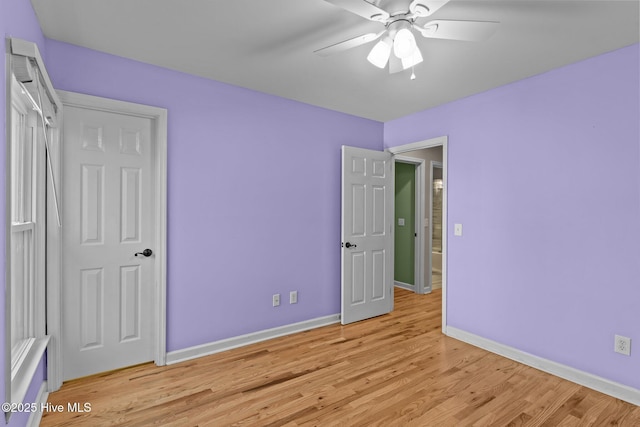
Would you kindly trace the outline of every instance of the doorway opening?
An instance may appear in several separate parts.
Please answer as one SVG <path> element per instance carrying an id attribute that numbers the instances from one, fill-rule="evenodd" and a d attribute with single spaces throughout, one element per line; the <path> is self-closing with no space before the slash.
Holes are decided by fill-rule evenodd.
<path id="1" fill-rule="evenodd" d="M 421 227 L 421 219 L 424 215 L 425 203 L 424 175 L 425 161 L 418 158 L 403 156 L 394 156 L 395 171 L 394 179 L 394 286 L 409 290 L 421 294 L 429 292 L 428 282 L 425 278 L 424 248 L 425 240 L 425 234 Z"/>
<path id="2" fill-rule="evenodd" d="M 394 269 L 396 286 L 423 294 L 442 287 L 442 200 L 443 189 L 442 170 L 442 145 L 407 152 L 394 157 L 396 169 L 395 176 L 395 250 Z M 425 163 L 428 169 L 425 174 Z"/>
<path id="3" fill-rule="evenodd" d="M 415 248 L 414 254 L 420 254 L 413 257 L 417 266 L 414 271 L 421 269 L 421 273 L 414 275 L 414 285 L 410 287 L 404 286 L 396 279 L 395 284 L 418 293 L 429 293 L 434 289 L 442 288 L 442 329 L 446 333 L 446 322 L 447 232 L 447 148 L 448 141 L 447 136 L 427 140 L 390 148 L 387 150 L 393 154 L 396 167 L 401 163 L 413 162 L 415 187 L 421 184 L 421 189 L 416 194 L 414 201 L 415 230 L 413 243 Z M 403 257 L 403 250 L 396 246 L 394 250 L 395 256 Z M 395 229 L 399 227 L 399 220 L 405 217 L 395 217 Z M 395 203 L 404 203 L 396 198 Z M 400 168 L 407 169 L 406 165 Z M 422 208 L 420 213 L 418 207 Z"/>

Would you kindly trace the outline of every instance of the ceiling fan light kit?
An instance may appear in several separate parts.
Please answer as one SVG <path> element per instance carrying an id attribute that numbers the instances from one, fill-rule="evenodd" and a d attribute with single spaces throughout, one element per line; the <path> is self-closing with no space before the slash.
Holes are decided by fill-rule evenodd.
<path id="1" fill-rule="evenodd" d="M 430 21 L 425 23 L 417 20 L 431 15 L 446 4 L 450 0 L 382 0 L 376 3 L 386 7 L 388 11 L 365 0 L 325 0 L 327 2 L 374 22 L 382 23 L 386 28 L 377 34 L 372 33 L 343 41 L 315 51 L 318 54 L 324 56 L 346 50 L 375 40 L 383 37 L 371 50 L 367 57 L 368 62 L 381 69 L 388 67 L 391 74 L 412 68 L 411 80 L 415 79 L 415 73 L 413 68 L 424 60 L 414 35 L 414 30 L 426 38 L 473 41 L 485 40 L 493 34 L 498 24 L 498 22 L 441 20 Z M 395 57 L 390 56 L 392 51 Z"/>
<path id="2" fill-rule="evenodd" d="M 413 67 L 418 64 L 424 61 L 421 53 L 419 49 L 416 48 L 411 56 L 405 58 L 401 58 L 402 66 L 403 70 L 406 70 Z"/>
<path id="3" fill-rule="evenodd" d="M 394 38 L 393 45 L 394 54 L 399 58 L 402 59 L 412 56 L 417 47 L 416 44 L 415 38 L 411 31 L 406 28 L 401 28 L 396 34 Z"/>
<path id="4" fill-rule="evenodd" d="M 392 46 L 391 38 L 387 37 L 384 39 L 379 41 L 372 49 L 367 57 L 367 59 L 370 63 L 379 68 L 384 69 L 388 63 L 391 52 Z"/>

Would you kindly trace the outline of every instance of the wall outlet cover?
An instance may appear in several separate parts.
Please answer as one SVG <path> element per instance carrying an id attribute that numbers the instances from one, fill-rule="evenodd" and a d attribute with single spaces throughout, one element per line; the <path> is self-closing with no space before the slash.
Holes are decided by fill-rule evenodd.
<path id="1" fill-rule="evenodd" d="M 630 356 L 631 346 L 631 338 L 622 336 L 615 335 L 614 340 L 614 351 L 621 354 L 625 355 Z"/>

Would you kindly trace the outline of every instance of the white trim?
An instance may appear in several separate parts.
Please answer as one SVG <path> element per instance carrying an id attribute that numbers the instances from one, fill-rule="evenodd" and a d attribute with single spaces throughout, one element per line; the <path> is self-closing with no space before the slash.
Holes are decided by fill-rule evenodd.
<path id="1" fill-rule="evenodd" d="M 416 287 L 413 285 L 398 281 L 394 281 L 394 286 L 411 291 L 417 293 L 416 291 Z"/>
<path id="2" fill-rule="evenodd" d="M 21 232 L 29 230 L 34 230 L 36 226 L 37 225 L 33 222 L 29 221 L 30 222 L 20 223 L 12 223 L 11 226 L 11 232 L 14 233 Z"/>
<path id="3" fill-rule="evenodd" d="M 46 155 L 44 145 L 39 143 L 43 137 L 39 131 L 47 132 L 43 122 L 26 124 L 35 132 L 31 135 L 34 143 L 32 150 L 33 162 L 29 186 L 36 185 L 36 192 L 32 193 L 31 218 L 35 223 L 25 224 L 11 224 L 13 205 L 11 191 L 14 170 L 12 164 L 13 127 L 10 120 L 14 103 L 22 96 L 18 88 L 27 89 L 14 78 L 18 61 L 24 61 L 34 68 L 37 87 L 43 86 L 48 95 L 49 100 L 60 108 L 59 101 L 55 94 L 51 95 L 53 88 L 47 74 L 45 66 L 36 44 L 21 39 L 5 38 L 5 74 L 6 96 L 5 103 L 7 107 L 6 145 L 5 196 L 6 216 L 5 263 L 5 330 L 9 328 L 5 336 L 5 401 L 13 403 L 22 403 L 30 385 L 34 381 L 38 366 L 43 359 L 50 337 L 46 335 L 45 306 L 47 284 L 45 275 L 46 243 L 45 204 L 48 181 L 45 176 L 46 167 L 45 163 Z M 11 251 L 12 233 L 30 229 L 34 232 L 33 240 L 36 244 L 32 249 L 35 282 L 31 296 L 30 309 L 33 314 L 32 323 L 28 328 L 33 329 L 26 334 L 31 337 L 18 360 L 13 360 L 11 341 L 12 330 L 11 281 Z M 25 89 L 25 95 L 29 100 L 29 105 L 36 102 Z M 8 423 L 12 413 L 5 411 L 5 419 Z M 55 127 L 55 112 L 51 111 L 52 119 Z M 36 104 L 29 108 L 38 108 Z M 24 102 L 16 102 L 23 106 Z"/>
<path id="4" fill-rule="evenodd" d="M 442 146 L 443 156 L 442 160 L 443 168 L 443 222 L 442 226 L 443 230 L 442 243 L 442 332 L 446 334 L 447 330 L 447 270 L 448 226 L 447 222 L 448 210 L 448 135 L 434 138 L 408 144 L 387 148 L 387 150 L 394 155 L 416 150 L 433 147 Z"/>
<path id="5" fill-rule="evenodd" d="M 6 401 L 13 403 L 23 403 L 29 387 L 34 378 L 37 369 L 43 357 L 49 341 L 49 336 L 45 336 L 34 340 L 29 351 L 25 355 L 24 360 L 20 363 L 18 371 L 11 372 L 12 376 L 11 381 L 11 392 L 10 399 Z"/>
<path id="6" fill-rule="evenodd" d="M 429 187 L 427 191 L 429 191 L 429 205 L 428 212 L 429 232 L 428 247 L 427 251 L 429 258 L 428 266 L 430 274 L 429 275 L 430 290 L 433 290 L 433 231 L 434 227 L 433 216 L 433 182 L 434 166 L 443 170 L 443 163 L 437 161 L 431 160 L 429 170 Z M 445 231 L 443 226 L 442 232 L 444 235 Z M 436 290 L 441 288 L 440 285 Z"/>
<path id="7" fill-rule="evenodd" d="M 9 41 L 10 41 L 11 53 L 15 55 L 25 56 L 34 60 L 40 69 L 40 74 L 44 80 L 45 86 L 44 88 L 49 96 L 50 100 L 57 106 L 59 112 L 62 110 L 62 105 L 47 72 L 45 65 L 38 48 L 35 43 L 16 38 L 10 38 Z"/>
<path id="8" fill-rule="evenodd" d="M 405 288 L 420 294 L 430 293 L 429 287 L 425 282 L 425 266 L 424 261 L 425 257 L 424 250 L 425 235 L 424 230 L 424 217 L 425 195 L 424 187 L 425 179 L 424 175 L 425 171 L 425 160 L 406 156 L 394 155 L 394 161 L 397 162 L 415 165 L 415 209 L 414 216 L 415 228 L 414 232 L 417 237 L 415 240 L 414 259 L 414 279 L 415 285 L 410 288 Z"/>
<path id="9" fill-rule="evenodd" d="M 58 332 L 61 328 L 61 320 L 59 315 L 55 315 L 61 306 L 62 260 L 62 251 L 61 228 L 57 220 L 56 205 L 52 203 L 54 195 L 51 183 L 48 179 L 47 186 L 47 246 L 46 250 L 47 256 L 46 276 L 47 286 L 45 298 L 47 307 L 47 314 L 46 318 L 47 330 L 50 335 L 50 339 L 47 350 L 47 386 L 49 392 L 59 389 L 62 384 L 62 369 L 58 371 L 52 360 L 61 355 L 61 341 Z M 50 148 L 52 171 L 57 183 L 61 182 L 62 163 L 61 158 L 61 129 L 59 128 L 51 134 Z M 59 127 L 63 122 L 63 111 L 59 109 Z M 58 191 L 58 198 L 62 193 Z"/>
<path id="10" fill-rule="evenodd" d="M 447 144 L 448 140 L 448 136 L 442 136 L 438 137 L 411 143 L 387 148 L 387 151 L 391 152 L 393 155 L 427 148 L 434 147 Z"/>
<path id="11" fill-rule="evenodd" d="M 153 324 L 153 351 L 155 364 L 161 366 L 166 364 L 166 248 L 167 177 L 167 109 L 111 99 L 64 91 L 56 91 L 63 105 L 121 114 L 127 114 L 152 120 L 153 138 L 154 145 L 153 164 L 155 175 L 155 204 L 154 209 L 156 216 L 155 276 L 156 280 L 153 298 L 154 303 Z M 49 391 L 56 391 L 62 384 L 62 362 L 61 335 L 62 331 L 61 320 L 61 301 L 59 297 L 49 301 L 49 309 L 47 323 L 49 328 L 49 332 L 58 344 L 48 354 L 48 369 L 47 376 L 49 384 Z M 59 287 L 57 291 L 59 296 Z"/>
<path id="12" fill-rule="evenodd" d="M 517 349 L 450 326 L 448 326 L 446 335 L 459 340 L 534 368 L 600 392 L 636 405 L 640 405 L 640 390 L 567 366 Z"/>
<path id="13" fill-rule="evenodd" d="M 8 257 L 11 252 L 11 228 L 10 221 L 6 216 L 11 214 L 12 198 L 11 191 L 6 191 L 12 188 L 11 159 L 11 152 L 7 153 L 7 147 L 10 147 L 13 136 L 12 131 L 13 126 L 8 119 L 7 115 L 12 107 L 12 85 L 9 77 L 12 75 L 12 63 L 10 51 L 10 40 L 8 37 L 5 41 L 5 105 L 6 109 L 4 117 L 0 119 L 5 121 L 5 198 L 4 202 L 5 210 L 5 253 L 3 261 L 5 265 L 5 285 L 4 324 L 5 332 L 4 347 L 3 351 L 5 355 L 4 366 L 4 399 L 10 402 L 11 398 L 11 381 L 6 379 L 11 371 L 11 360 L 10 353 L 6 350 L 11 348 L 11 332 L 7 333 L 7 325 L 10 325 L 11 319 L 11 311 L 7 309 L 7 299 L 11 297 L 10 293 L 11 273 L 11 266 Z M 5 422 L 8 423 L 10 417 L 5 412 Z"/>
<path id="14" fill-rule="evenodd" d="M 40 424 L 43 415 L 42 408 L 46 406 L 48 398 L 49 393 L 47 390 L 48 388 L 47 381 L 43 381 L 41 385 L 37 395 L 34 403 L 38 409 L 30 414 L 29 418 L 26 425 L 28 427 L 38 427 Z"/>
<path id="15" fill-rule="evenodd" d="M 278 327 L 221 340 L 166 353 L 166 364 L 170 365 L 232 349 L 268 340 L 333 324 L 340 322 L 340 314 L 334 314 Z"/>

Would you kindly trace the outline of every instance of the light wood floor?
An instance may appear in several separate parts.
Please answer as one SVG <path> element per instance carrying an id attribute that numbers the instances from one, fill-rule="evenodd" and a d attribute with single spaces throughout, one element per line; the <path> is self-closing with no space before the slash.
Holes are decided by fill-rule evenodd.
<path id="1" fill-rule="evenodd" d="M 97 426 L 116 425 L 139 426 L 282 426 L 408 426 L 559 426 L 594 425 L 640 426 L 640 408 L 441 335 L 440 290 L 428 295 L 418 295 L 396 288 L 396 309 L 392 314 L 346 326 L 333 325 L 166 367 L 149 364 L 68 382 L 60 390 L 50 395 L 49 402 L 66 406 L 68 402 L 90 402 L 92 407 L 91 413 L 45 413 L 41 426 Z"/>

